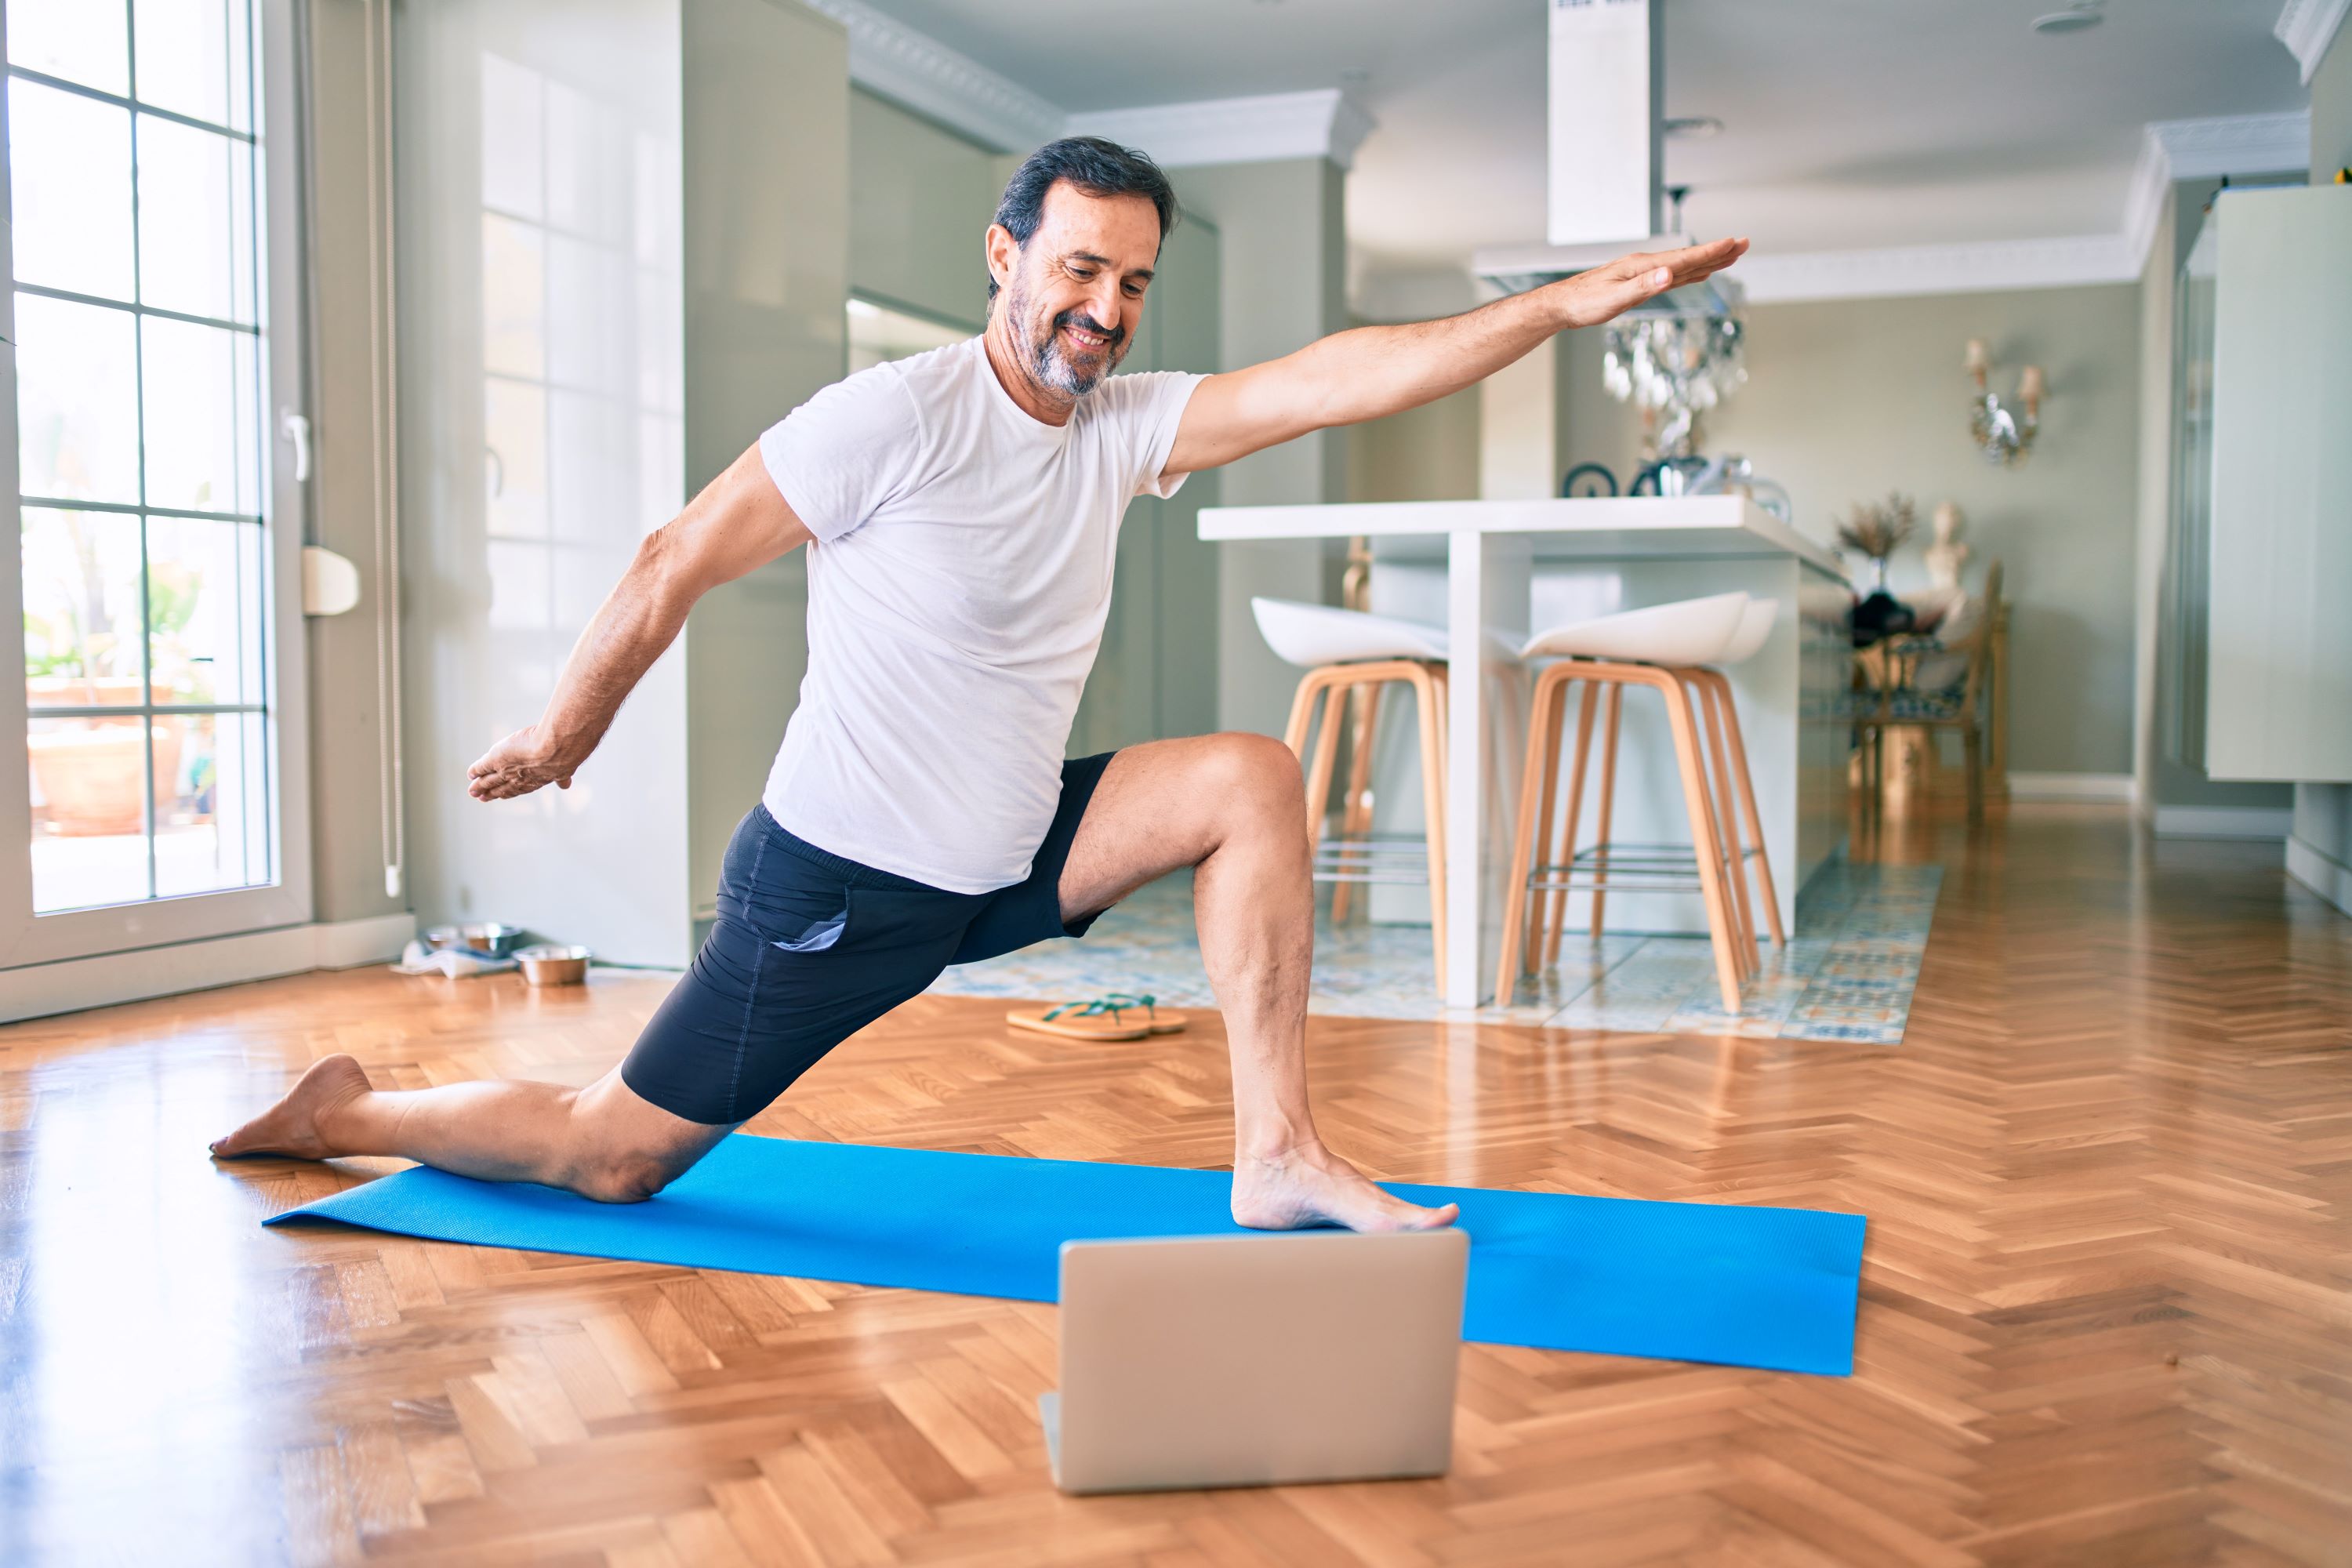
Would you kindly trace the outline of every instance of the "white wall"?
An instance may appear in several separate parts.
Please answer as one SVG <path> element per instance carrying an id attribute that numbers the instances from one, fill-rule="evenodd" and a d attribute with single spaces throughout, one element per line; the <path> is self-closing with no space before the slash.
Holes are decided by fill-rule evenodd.
<path id="1" fill-rule="evenodd" d="M 403 518 L 413 885 L 420 919 L 501 919 L 635 963 L 682 963 L 688 955 L 685 659 L 675 648 L 654 666 L 572 788 L 489 805 L 466 797 L 466 766 L 499 737 L 537 721 L 572 643 L 647 532 L 683 503 L 680 40 L 677 0 L 619 0 L 589 11 L 560 0 L 450 0 L 402 12 L 399 110 Z"/>
<path id="2" fill-rule="evenodd" d="M 849 105 L 849 151 L 856 174 L 850 187 L 850 277 L 858 292 L 978 331 L 985 321 L 986 304 L 983 240 L 1004 182 L 997 155 L 952 132 L 862 89 L 852 89 Z"/>
<path id="3" fill-rule="evenodd" d="M 413 888 L 422 920 L 501 919 L 624 962 L 684 964 L 727 832 L 754 800 L 788 710 L 801 633 L 794 566 L 771 570 L 707 599 L 677 646 L 649 669 L 572 787 L 487 805 L 467 798 L 466 766 L 495 740 L 537 720 L 578 634 L 628 565 L 639 542 L 773 419 L 841 370 L 847 224 L 845 37 L 834 23 L 771 0 L 618 0 L 591 8 L 558 0 L 449 0 L 402 13 L 400 93 L 402 452 Z"/>
<path id="4" fill-rule="evenodd" d="M 845 32 L 836 22 L 796 5 L 761 0 L 698 0 L 685 11 L 684 235 L 685 293 L 684 394 L 687 490 L 705 485 L 787 412 L 844 374 L 851 245 L 851 108 Z M 697 918 L 713 918 L 719 866 L 733 829 L 759 798 L 806 670 L 806 556 L 798 551 L 703 597 L 685 631 L 689 847 L 686 876 Z"/>
<path id="5" fill-rule="evenodd" d="M 1172 175 L 1186 210 L 1200 210 L 1218 226 L 1222 250 L 1221 368 L 1234 368 L 1280 356 L 1346 326 L 1344 178 L 1336 163 L 1315 158 L 1179 169 Z M 1321 602 L 1334 588 L 1339 552 L 1318 543 L 1219 544 L 1218 721 L 1220 728 L 1280 734 L 1299 673 L 1271 655 L 1257 634 L 1247 603 L 1254 594 Z M 1341 500 L 1346 495 L 1346 432 L 1318 432 L 1248 458 L 1220 471 L 1223 504 L 1303 504 Z"/>

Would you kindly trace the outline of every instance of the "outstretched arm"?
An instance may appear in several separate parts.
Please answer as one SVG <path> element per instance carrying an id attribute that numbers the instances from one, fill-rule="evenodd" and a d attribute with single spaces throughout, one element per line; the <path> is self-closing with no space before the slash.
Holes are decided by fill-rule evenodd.
<path id="1" fill-rule="evenodd" d="M 743 575 L 809 541 L 812 535 L 783 500 L 754 445 L 699 492 L 680 515 L 643 540 L 630 566 L 577 640 L 540 721 L 501 742 L 469 767 L 468 794 L 484 801 L 523 795 L 551 783 L 568 788 L 572 774 L 600 742 L 628 692 L 681 629 L 694 603 L 707 591 Z"/>
<path id="2" fill-rule="evenodd" d="M 1416 407 L 1462 389 L 1508 365 L 1559 331 L 1601 323 L 1658 293 L 1703 279 L 1736 261 L 1748 249 L 1746 240 L 1729 239 L 1669 252 L 1635 255 L 1454 317 L 1418 323 L 1370 326 L 1333 334 L 1280 359 L 1209 377 L 1194 391 L 1163 472 L 1169 476 L 1215 467 L 1314 430 L 1362 422 Z"/>

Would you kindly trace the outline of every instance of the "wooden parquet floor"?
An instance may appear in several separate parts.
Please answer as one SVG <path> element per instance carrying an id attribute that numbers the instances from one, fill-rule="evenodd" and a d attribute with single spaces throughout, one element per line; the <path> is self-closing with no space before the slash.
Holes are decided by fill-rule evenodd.
<path id="1" fill-rule="evenodd" d="M 1437 1481 L 1070 1500 L 1050 1489 L 1033 1397 L 1054 1378 L 1052 1308 L 322 1232 L 265 1233 L 260 1217 L 364 1173 L 276 1161 L 214 1167 L 203 1146 L 322 1051 L 353 1051 L 381 1084 L 416 1085 L 504 1073 L 584 1082 L 622 1053 L 667 982 L 610 977 L 571 994 L 360 973 L 314 975 L 0 1029 L 0 1563 L 1150 1564 L 2352 1563 L 2352 924 L 2283 878 L 2275 847 L 2149 843 L 2095 811 L 2019 809 L 1976 837 L 1930 823 L 1877 849 L 1949 867 L 1906 1042 L 1893 1048 L 1315 1019 L 1318 1113 L 1333 1142 L 1390 1178 L 1861 1210 L 1870 1216 L 1855 1375 L 1846 1380 L 1478 1346 L 1465 1348 L 1454 1472 Z M 1228 1092 L 1214 1020 L 1147 1051 L 1013 1037 L 988 1001 L 925 998 L 835 1054 L 752 1130 L 952 1149 L 1213 1166 L 1228 1158 Z"/>

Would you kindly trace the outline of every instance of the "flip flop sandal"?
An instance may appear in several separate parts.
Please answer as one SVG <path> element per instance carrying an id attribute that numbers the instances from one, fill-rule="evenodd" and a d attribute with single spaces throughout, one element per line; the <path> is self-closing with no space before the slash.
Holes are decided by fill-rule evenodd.
<path id="1" fill-rule="evenodd" d="M 1074 1002 L 1045 1009 L 1013 1009 L 1006 1014 L 1007 1022 L 1015 1027 L 1037 1033 L 1089 1041 L 1123 1041 L 1145 1038 L 1153 1031 L 1148 1022 L 1129 1021 L 1122 1016 L 1125 1010 L 1102 1000 L 1083 1003 Z"/>
<path id="2" fill-rule="evenodd" d="M 1164 1018 L 1156 1012 L 1156 996 L 1149 994 L 1139 994 L 1112 993 L 1098 1000 L 1118 1009 L 1141 1008 L 1146 1016 L 1150 1032 L 1153 1035 L 1166 1035 L 1183 1031 L 1187 1022 L 1181 1015 L 1171 1015 Z"/>

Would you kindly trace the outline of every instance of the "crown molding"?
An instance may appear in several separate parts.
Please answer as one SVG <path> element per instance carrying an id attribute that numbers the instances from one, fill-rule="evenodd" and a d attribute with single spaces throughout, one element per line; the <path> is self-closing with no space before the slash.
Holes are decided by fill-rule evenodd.
<path id="1" fill-rule="evenodd" d="M 2274 34 L 2298 60 L 2302 82 L 2308 85 L 2352 7 L 2352 0 L 2287 0 L 2273 28 Z"/>
<path id="2" fill-rule="evenodd" d="M 1336 89 L 1074 113 L 859 0 L 805 0 L 812 8 L 840 24 L 848 34 L 850 78 L 859 86 L 931 118 L 999 152 L 1023 153 L 1066 134 L 1095 134 L 1143 149 L 1166 167 L 1325 156 L 1346 169 L 1374 121 Z"/>
<path id="3" fill-rule="evenodd" d="M 2141 150 L 2127 190 L 2122 237 L 2141 267 L 2145 267 L 2173 184 L 2180 180 L 2277 173 L 2305 168 L 2310 154 L 2310 116 L 2307 110 L 2273 113 L 2149 122 L 2144 129 Z"/>
<path id="4" fill-rule="evenodd" d="M 2174 180 L 2277 172 L 2307 167 L 2310 154 L 2310 112 L 2306 110 L 2282 112 L 2152 122 L 2146 134 L 2162 147 Z"/>
<path id="5" fill-rule="evenodd" d="M 858 0 L 805 0 L 812 8 L 843 25 L 849 37 L 849 73 L 854 82 L 964 133 L 996 151 L 1024 153 L 1064 133 L 1066 115 L 1061 107 Z"/>
<path id="6" fill-rule="evenodd" d="M 1324 156 L 1345 169 L 1375 122 L 1337 88 L 1075 113 L 1066 121 L 1066 133 L 1097 135 L 1138 148 L 1168 168 Z"/>

